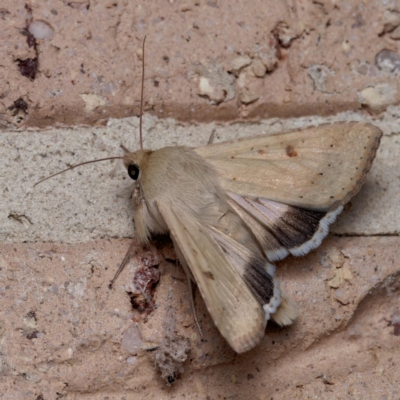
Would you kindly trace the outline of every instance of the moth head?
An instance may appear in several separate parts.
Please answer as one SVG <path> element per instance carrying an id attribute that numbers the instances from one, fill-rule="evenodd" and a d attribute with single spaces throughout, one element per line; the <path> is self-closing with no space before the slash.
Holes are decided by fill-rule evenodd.
<path id="1" fill-rule="evenodd" d="M 123 157 L 123 161 L 128 173 L 129 177 L 135 181 L 140 180 L 142 170 L 144 169 L 148 159 L 150 151 L 146 150 L 139 150 L 135 152 L 128 153 Z"/>

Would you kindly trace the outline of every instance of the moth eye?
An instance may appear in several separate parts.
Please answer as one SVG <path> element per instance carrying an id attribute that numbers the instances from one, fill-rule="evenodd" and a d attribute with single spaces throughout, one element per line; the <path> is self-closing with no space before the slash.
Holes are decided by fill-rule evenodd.
<path id="1" fill-rule="evenodd" d="M 128 167 L 128 174 L 131 179 L 136 180 L 139 178 L 140 170 L 138 165 L 134 164 L 130 164 Z"/>

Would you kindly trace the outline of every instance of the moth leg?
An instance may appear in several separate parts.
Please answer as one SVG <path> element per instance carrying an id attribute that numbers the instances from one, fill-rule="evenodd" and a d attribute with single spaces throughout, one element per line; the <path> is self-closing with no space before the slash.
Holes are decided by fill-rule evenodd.
<path id="1" fill-rule="evenodd" d="M 204 339 L 203 332 L 200 327 L 200 324 L 198 319 L 197 318 L 196 310 L 194 306 L 194 302 L 193 287 L 192 285 L 193 283 L 189 269 L 182 264 L 183 268 L 185 272 L 188 284 L 189 290 L 190 303 L 190 307 L 192 310 L 193 315 L 195 323 L 196 323 L 197 330 L 199 331 L 200 339 L 202 340 Z"/>
<path id="2" fill-rule="evenodd" d="M 132 199 L 135 207 L 134 216 L 136 235 L 135 235 L 141 243 L 147 243 L 149 239 L 149 233 L 150 215 L 147 208 L 140 186 L 136 185 L 133 191 L 132 195 Z M 134 247 L 137 243 L 137 241 L 133 241 L 128 250 L 113 279 L 110 281 L 109 288 L 111 289 L 117 278 L 122 271 L 125 266 L 129 261 L 134 252 Z"/>
<path id="3" fill-rule="evenodd" d="M 133 240 L 127 252 L 126 253 L 124 258 L 118 269 L 115 274 L 113 278 L 110 282 L 109 285 L 109 289 L 112 289 L 113 285 L 125 266 L 129 261 L 134 252 L 134 248 L 136 244 L 135 240 L 134 242 Z"/>
<path id="4" fill-rule="evenodd" d="M 196 313 L 194 301 L 193 286 L 192 287 L 193 282 L 192 277 L 187 273 L 190 272 L 188 268 L 184 266 L 184 270 L 187 277 L 188 286 L 189 288 L 190 302 L 195 322 L 201 339 L 202 341 L 204 338 Z"/>

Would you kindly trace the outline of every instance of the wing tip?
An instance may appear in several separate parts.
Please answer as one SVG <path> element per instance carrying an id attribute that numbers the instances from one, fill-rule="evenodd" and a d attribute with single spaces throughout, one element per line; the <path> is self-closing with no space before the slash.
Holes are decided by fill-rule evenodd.
<path id="1" fill-rule="evenodd" d="M 264 329 L 259 331 L 259 334 L 255 335 L 254 332 L 246 335 L 244 335 L 238 338 L 235 338 L 235 340 L 228 341 L 229 344 L 235 352 L 239 354 L 244 353 L 250 350 L 260 343 L 260 342 L 264 336 L 265 327 Z"/>
<path id="2" fill-rule="evenodd" d="M 371 168 L 379 147 L 383 135 L 383 131 L 379 128 L 374 125 L 368 123 L 358 122 L 360 123 L 355 123 L 352 129 L 354 129 L 355 133 L 364 132 L 367 128 L 369 136 L 367 136 L 368 143 L 364 147 L 363 163 L 360 163 L 358 176 L 355 176 L 356 178 L 352 189 L 341 199 L 336 202 L 336 204 L 343 205 L 347 203 L 350 199 L 358 193 L 361 187 L 364 183 L 367 175 Z M 362 134 L 367 135 L 367 132 Z"/>
<path id="3" fill-rule="evenodd" d="M 283 326 L 287 326 L 292 324 L 297 318 L 299 314 L 298 308 L 296 304 L 282 288 L 281 291 L 281 303 L 279 307 L 275 313 L 270 316 L 278 325 Z"/>

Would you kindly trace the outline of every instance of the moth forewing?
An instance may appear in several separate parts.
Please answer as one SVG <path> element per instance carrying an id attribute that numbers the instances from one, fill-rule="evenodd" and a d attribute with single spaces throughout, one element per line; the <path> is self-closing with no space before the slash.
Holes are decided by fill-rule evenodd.
<path id="1" fill-rule="evenodd" d="M 351 122 L 325 125 L 269 136 L 265 136 L 228 142 L 198 148 L 194 150 L 213 165 L 219 173 L 222 187 L 226 190 L 237 194 L 256 197 L 263 197 L 285 204 L 324 211 L 345 203 L 357 192 L 362 184 L 375 156 L 382 134 L 380 129 L 368 123 Z"/>
<path id="2" fill-rule="evenodd" d="M 158 200 L 157 205 L 170 230 L 174 243 L 179 248 L 179 252 L 184 258 L 183 262 L 188 264 L 201 293 L 211 317 L 220 332 L 237 353 L 245 352 L 255 346 L 263 337 L 266 324 L 265 314 L 260 303 L 255 298 L 246 284 L 243 278 L 228 261 L 206 227 L 191 216 L 176 210 L 173 205 L 165 204 Z"/>

